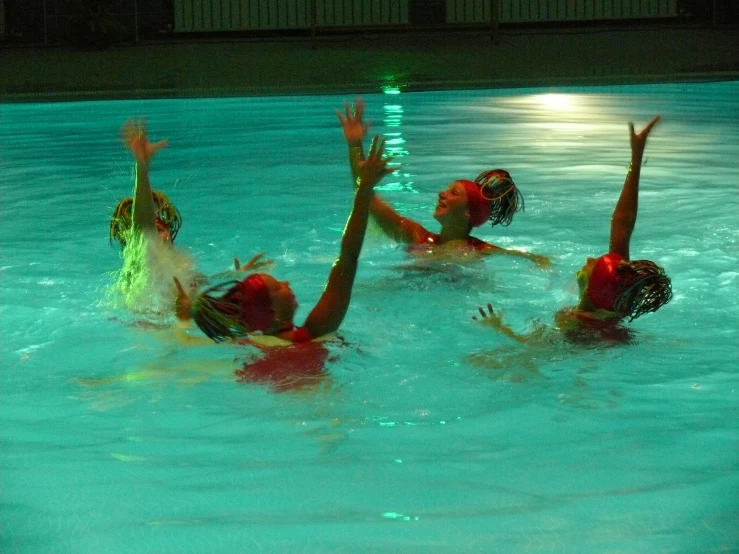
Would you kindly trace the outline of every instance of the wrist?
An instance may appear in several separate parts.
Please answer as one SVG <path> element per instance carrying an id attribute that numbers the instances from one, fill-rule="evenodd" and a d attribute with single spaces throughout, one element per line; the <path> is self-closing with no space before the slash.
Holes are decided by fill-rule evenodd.
<path id="1" fill-rule="evenodd" d="M 642 163 L 642 156 L 640 155 L 638 156 L 632 156 L 631 163 L 630 161 L 628 172 L 631 173 L 631 172 L 640 170 Z"/>
<path id="2" fill-rule="evenodd" d="M 369 196 L 373 193 L 374 184 L 366 180 L 364 182 L 359 176 L 355 182 L 355 186 L 357 195 L 365 195 Z"/>

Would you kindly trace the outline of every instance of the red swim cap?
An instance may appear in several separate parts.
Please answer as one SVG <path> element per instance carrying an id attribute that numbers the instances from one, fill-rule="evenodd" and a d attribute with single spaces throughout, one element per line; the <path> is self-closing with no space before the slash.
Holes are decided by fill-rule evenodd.
<path id="1" fill-rule="evenodd" d="M 489 219 L 492 209 L 492 201 L 483 197 L 480 186 L 473 181 L 465 180 L 458 180 L 464 187 L 466 191 L 468 200 L 468 210 L 470 214 L 470 222 L 472 227 L 477 227 L 483 224 Z"/>
<path id="2" fill-rule="evenodd" d="M 588 284 L 586 293 L 591 304 L 597 308 L 611 311 L 615 311 L 615 304 L 618 294 L 618 285 L 620 284 L 621 278 L 617 271 L 619 264 L 625 260 L 621 255 L 614 253 L 609 253 L 598 258 L 593 267 Z"/>
<path id="3" fill-rule="evenodd" d="M 241 281 L 235 288 L 232 300 L 238 302 L 240 307 L 239 314 L 239 318 L 246 326 L 250 332 L 258 331 L 262 331 L 268 328 L 272 322 L 273 318 L 273 314 L 271 306 L 271 301 L 267 287 L 262 278 L 259 274 L 252 274 Z"/>

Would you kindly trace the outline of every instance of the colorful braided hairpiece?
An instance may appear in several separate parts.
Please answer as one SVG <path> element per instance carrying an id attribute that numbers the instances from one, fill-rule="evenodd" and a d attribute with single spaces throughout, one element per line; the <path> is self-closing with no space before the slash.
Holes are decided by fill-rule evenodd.
<path id="1" fill-rule="evenodd" d="M 115 209 L 111 219 L 109 234 L 110 241 L 114 240 L 118 240 L 122 245 L 126 245 L 126 238 L 132 227 L 133 197 L 126 197 L 119 202 Z M 173 242 L 182 224 L 181 216 L 175 207 L 163 192 L 153 192 L 152 197 L 155 204 L 157 218 L 164 226 L 168 228 L 172 242 Z"/>
<path id="2" fill-rule="evenodd" d="M 621 264 L 617 270 L 621 278 L 618 287 L 617 296 L 614 305 L 614 311 L 627 315 L 630 322 L 646 313 L 654 312 L 667 303 L 672 299 L 671 281 L 662 268 L 647 260 L 637 260 Z"/>
<path id="3" fill-rule="evenodd" d="M 230 339 L 247 336 L 249 332 L 241 317 L 240 281 L 228 281 L 210 288 L 200 294 L 194 299 L 191 311 L 191 315 L 200 329 L 210 338 L 216 342 L 220 342 Z M 220 298 L 216 298 L 213 294 L 225 291 Z"/>
<path id="4" fill-rule="evenodd" d="M 509 226 L 516 212 L 524 210 L 524 198 L 507 171 L 500 169 L 496 169 L 483 172 L 474 180 L 479 185 L 481 194 L 484 198 L 492 203 L 490 219 L 491 226 L 500 225 Z"/>

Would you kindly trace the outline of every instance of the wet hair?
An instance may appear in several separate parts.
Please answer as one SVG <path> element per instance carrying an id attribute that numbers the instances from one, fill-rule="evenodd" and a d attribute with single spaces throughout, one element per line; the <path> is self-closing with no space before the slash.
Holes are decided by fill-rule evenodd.
<path id="1" fill-rule="evenodd" d="M 265 331 L 273 321 L 273 313 L 268 289 L 260 274 L 251 274 L 241 281 L 228 281 L 212 287 L 201 293 L 194 299 L 190 313 L 197 325 L 208 337 L 217 342 L 246 336 L 256 331 Z"/>
<path id="2" fill-rule="evenodd" d="M 625 315 L 632 321 L 644 314 L 656 311 L 672 299 L 672 292 L 671 281 L 662 268 L 647 260 L 637 260 L 620 264 L 616 270 L 620 279 L 617 286 L 617 293 L 614 305 L 614 311 Z"/>
<path id="3" fill-rule="evenodd" d="M 201 293 L 194 300 L 191 310 L 191 314 L 198 327 L 210 338 L 216 342 L 221 342 L 225 340 L 248 335 L 248 330 L 239 316 L 241 309 L 241 304 L 239 292 L 240 281 L 229 281 L 212 287 Z M 214 295 L 219 293 L 223 293 L 218 297 Z"/>
<path id="4" fill-rule="evenodd" d="M 516 212 L 524 210 L 524 200 L 522 194 L 516 186 L 508 172 L 502 169 L 494 169 L 480 173 L 474 182 L 480 187 L 481 196 L 492 203 L 489 219 L 491 226 L 502 225 L 507 226 L 511 224 L 513 217 Z"/>
<path id="5" fill-rule="evenodd" d="M 114 211 L 110 223 L 109 238 L 111 242 L 115 239 L 119 241 L 122 246 L 126 246 L 127 238 L 131 233 L 133 218 L 133 197 L 126 197 L 119 202 Z M 169 230 L 171 240 L 173 242 L 182 224 L 182 220 L 178 211 L 163 192 L 152 192 L 152 196 L 155 206 L 157 222 L 160 223 Z"/>

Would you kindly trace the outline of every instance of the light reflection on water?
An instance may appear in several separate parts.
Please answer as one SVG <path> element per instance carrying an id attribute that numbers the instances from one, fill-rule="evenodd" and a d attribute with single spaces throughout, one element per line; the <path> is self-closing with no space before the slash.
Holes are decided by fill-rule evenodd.
<path id="1" fill-rule="evenodd" d="M 151 137 L 171 140 L 152 166 L 152 178 L 177 204 L 185 221 L 178 240 L 209 274 L 228 269 L 232 259 L 263 250 L 278 262 L 274 274 L 291 282 L 301 303 L 299 322 L 321 292 L 350 205 L 352 186 L 334 110 L 345 98 L 323 97 L 1 105 L 2 184 L 0 270 L 2 362 L 2 550 L 91 552 L 291 550 L 446 551 L 711 551 L 736 545 L 736 487 L 737 247 L 738 85 L 716 84 L 374 95 L 365 98 L 372 131 L 391 135 L 402 170 L 386 180 L 382 194 L 404 213 L 436 230 L 431 214 L 437 193 L 453 181 L 498 166 L 509 170 L 526 197 L 526 209 L 509 228 L 482 229 L 479 236 L 496 244 L 550 255 L 555 266 L 547 273 L 522 260 L 496 258 L 430 273 L 415 267 L 403 250 L 370 231 L 343 334 L 348 346 L 329 346 L 339 360 L 329 366 L 329 377 L 308 392 L 274 395 L 268 387 L 235 383 L 232 373 L 244 351 L 235 347 L 181 347 L 101 302 L 119 259 L 106 240 L 108 217 L 118 198 L 130 192 L 131 163 L 117 141 L 118 126 L 129 116 L 147 115 Z M 469 322 L 478 305 L 493 301 L 520 332 L 551 320 L 552 313 L 576 299 L 575 273 L 587 256 L 601 254 L 608 244 L 608 222 L 629 161 L 627 120 L 641 126 L 659 112 L 665 117 L 648 142 L 633 253 L 664 265 L 673 279 L 675 300 L 661 311 L 635 321 L 636 344 L 623 348 L 577 350 L 561 346 L 526 351 Z"/>

